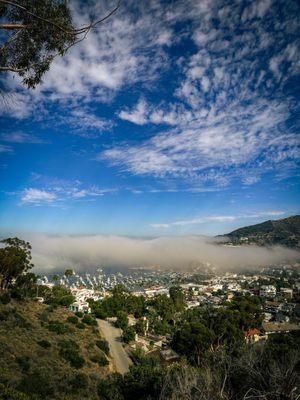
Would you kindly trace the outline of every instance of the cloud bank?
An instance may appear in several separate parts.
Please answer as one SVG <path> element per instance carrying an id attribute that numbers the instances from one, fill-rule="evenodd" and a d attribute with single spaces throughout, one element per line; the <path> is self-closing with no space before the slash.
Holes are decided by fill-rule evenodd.
<path id="1" fill-rule="evenodd" d="M 172 268 L 185 270 L 193 266 L 208 262 L 221 271 L 263 266 L 288 261 L 292 262 L 300 259 L 300 253 L 296 251 L 277 247 L 267 249 L 253 246 L 249 247 L 226 247 L 218 244 L 216 239 L 200 236 L 141 238 L 131 238 L 127 237 L 94 235 L 95 236 L 51 236 L 40 234 L 31 234 L 26 237 L 32 243 L 33 251 L 33 260 L 38 273 L 48 273 L 55 270 L 63 270 L 68 267 L 72 267 L 78 272 L 100 267 L 144 267 L 156 265 L 167 268 Z"/>

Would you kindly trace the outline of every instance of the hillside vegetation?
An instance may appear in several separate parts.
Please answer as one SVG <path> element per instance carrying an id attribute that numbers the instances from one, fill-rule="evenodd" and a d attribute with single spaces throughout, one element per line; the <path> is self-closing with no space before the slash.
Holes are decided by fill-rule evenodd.
<path id="1" fill-rule="evenodd" d="M 244 244 L 255 244 L 261 246 L 276 245 L 280 245 L 293 248 L 300 248 L 300 216 L 296 215 L 284 219 L 274 220 L 269 220 L 262 223 L 237 229 L 223 236 L 229 237 L 230 243 L 235 245 Z"/>
<path id="2" fill-rule="evenodd" d="M 107 356 L 96 346 L 100 339 L 97 326 L 92 326 L 81 322 L 79 318 L 65 308 L 49 306 L 32 300 L 12 300 L 7 304 L 0 304 L 0 399 L 38 399 L 43 398 L 60 399 L 97 399 L 97 387 L 99 380 L 109 374 Z M 8 392 L 7 398 L 3 393 Z M 20 393 L 24 393 L 24 397 Z"/>

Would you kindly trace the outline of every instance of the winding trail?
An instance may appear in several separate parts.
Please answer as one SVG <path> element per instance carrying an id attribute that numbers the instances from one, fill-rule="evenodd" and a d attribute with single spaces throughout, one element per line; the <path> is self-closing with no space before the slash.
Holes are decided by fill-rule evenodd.
<path id="1" fill-rule="evenodd" d="M 129 367 L 132 363 L 123 346 L 121 337 L 122 335 L 122 330 L 113 326 L 109 321 L 103 320 L 98 319 L 97 321 L 101 336 L 105 338 L 109 344 L 110 352 L 111 358 L 112 356 L 115 371 L 124 374 L 129 371 Z"/>

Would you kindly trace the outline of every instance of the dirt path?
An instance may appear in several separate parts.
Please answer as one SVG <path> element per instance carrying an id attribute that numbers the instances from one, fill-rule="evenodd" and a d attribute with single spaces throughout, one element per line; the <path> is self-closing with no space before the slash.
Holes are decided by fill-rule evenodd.
<path id="1" fill-rule="evenodd" d="M 121 329 L 115 328 L 110 322 L 103 320 L 98 319 L 98 325 L 102 336 L 108 341 L 110 350 L 110 354 L 113 360 L 116 372 L 123 374 L 129 371 L 129 367 L 132 363 L 126 352 L 123 347 L 121 337 L 122 333 Z"/>

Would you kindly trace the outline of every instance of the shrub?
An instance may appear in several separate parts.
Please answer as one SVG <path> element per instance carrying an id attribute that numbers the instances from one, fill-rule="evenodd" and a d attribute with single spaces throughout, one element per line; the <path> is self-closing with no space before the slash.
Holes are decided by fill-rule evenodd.
<path id="1" fill-rule="evenodd" d="M 108 360 L 107 359 L 103 353 L 98 353 L 90 357 L 90 360 L 95 363 L 96 363 L 101 366 L 105 366 L 109 364 Z"/>
<path id="2" fill-rule="evenodd" d="M 17 357 L 16 360 L 20 368 L 23 372 L 28 372 L 30 369 L 31 365 L 30 358 L 27 356 L 19 356 L 21 357 Z"/>
<path id="3" fill-rule="evenodd" d="M 88 325 L 97 325 L 97 321 L 91 316 L 87 314 L 85 315 L 84 316 L 82 320 L 82 322 Z"/>
<path id="4" fill-rule="evenodd" d="M 73 390 L 76 391 L 80 389 L 86 389 L 88 386 L 88 377 L 83 373 L 77 373 L 74 377 L 70 382 L 70 384 Z"/>
<path id="5" fill-rule="evenodd" d="M 125 343 L 128 343 L 134 340 L 135 336 L 135 331 L 133 327 L 127 327 L 123 332 L 122 338 Z"/>
<path id="6" fill-rule="evenodd" d="M 75 316 L 70 316 L 67 318 L 67 322 L 69 323 L 76 324 L 78 323 L 78 318 L 74 315 Z"/>
<path id="7" fill-rule="evenodd" d="M 0 309 L 0 321 L 4 321 L 8 319 L 9 313 L 9 311 L 4 309 Z"/>
<path id="8" fill-rule="evenodd" d="M 11 297 L 9 293 L 7 292 L 6 292 L 0 295 L 0 303 L 4 304 L 5 305 L 9 303 L 10 303 L 11 299 Z"/>
<path id="9" fill-rule="evenodd" d="M 19 313 L 15 312 L 14 315 L 15 320 L 14 321 L 15 326 L 19 326 L 18 327 L 27 329 L 31 327 L 31 324 Z"/>
<path id="10" fill-rule="evenodd" d="M 75 314 L 78 318 L 82 318 L 83 317 L 83 313 L 79 311 L 75 312 Z"/>
<path id="11" fill-rule="evenodd" d="M 36 343 L 38 344 L 42 347 L 46 349 L 46 348 L 50 348 L 51 347 L 51 343 L 49 341 L 45 340 L 41 340 Z"/>
<path id="12" fill-rule="evenodd" d="M 50 372 L 45 370 L 38 369 L 23 377 L 17 389 L 28 394 L 36 394 L 42 397 L 46 397 L 54 395 L 54 386 L 53 379 Z"/>
<path id="13" fill-rule="evenodd" d="M 85 324 L 81 322 L 78 322 L 76 325 L 77 328 L 81 329 L 85 329 Z"/>
<path id="14" fill-rule="evenodd" d="M 75 368 L 81 368 L 84 364 L 84 360 L 81 356 L 79 352 L 79 347 L 77 343 L 71 340 L 65 340 L 60 343 L 60 349 L 59 354 L 66 360 Z"/>
<path id="15" fill-rule="evenodd" d="M 109 345 L 107 341 L 105 340 L 97 340 L 96 342 L 96 346 L 106 354 L 109 354 Z"/>
<path id="16" fill-rule="evenodd" d="M 54 321 L 49 321 L 48 326 L 49 331 L 55 332 L 58 334 L 64 334 L 68 332 L 69 332 L 69 327 L 63 323 L 59 322 L 60 321 L 56 321 L 52 320 Z"/>
<path id="17" fill-rule="evenodd" d="M 0 383 L 0 400 L 32 400 L 36 399 L 31 396 L 32 397 L 29 397 L 25 394 L 18 391 L 12 388 L 7 387 Z"/>

